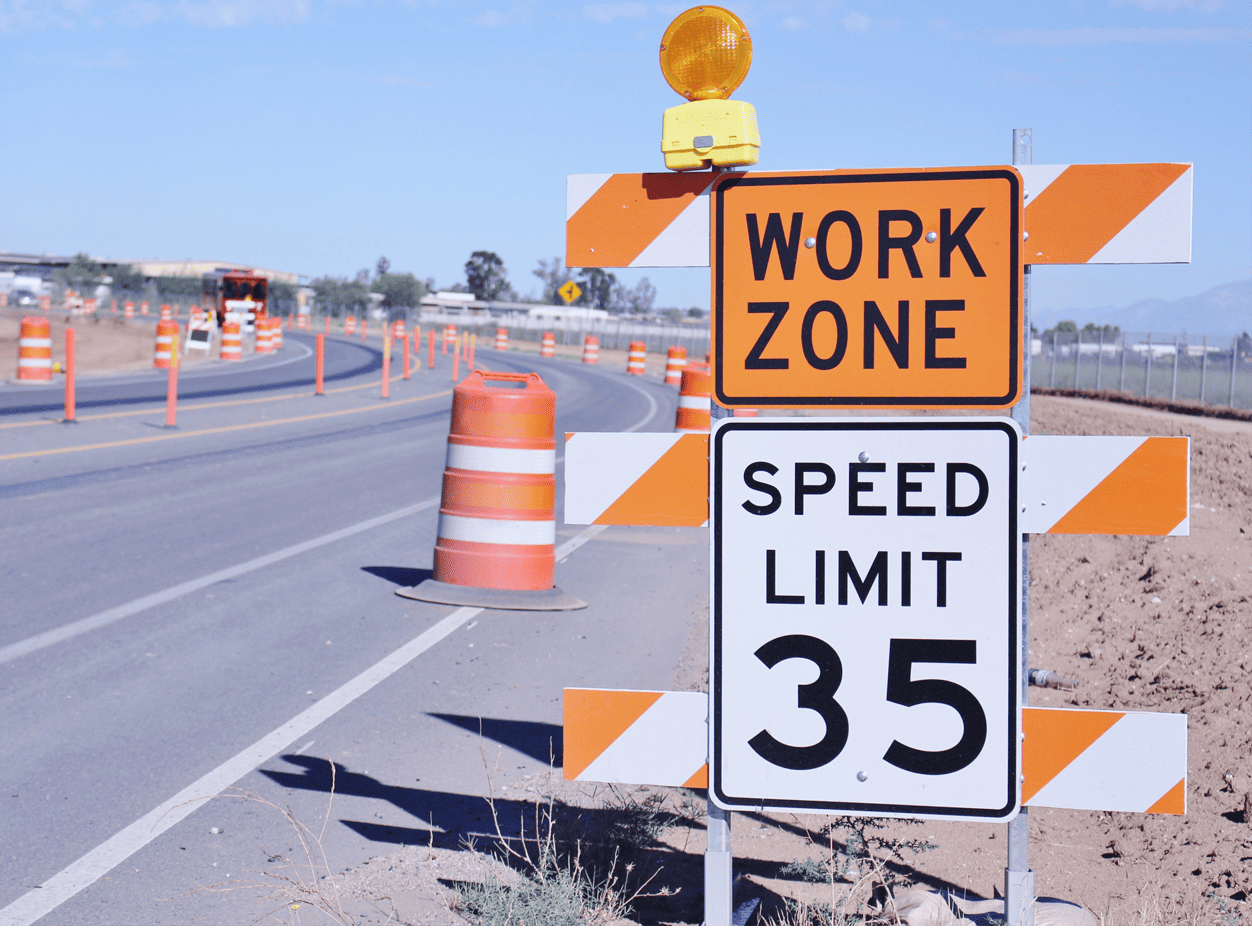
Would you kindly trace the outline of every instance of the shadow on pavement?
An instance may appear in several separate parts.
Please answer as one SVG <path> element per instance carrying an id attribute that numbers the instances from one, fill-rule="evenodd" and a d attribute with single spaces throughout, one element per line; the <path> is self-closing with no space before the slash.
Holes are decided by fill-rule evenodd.
<path id="1" fill-rule="evenodd" d="M 410 587 L 418 585 L 429 578 L 433 577 L 433 571 L 429 569 L 392 566 L 365 566 L 360 569 L 399 587 Z"/>
<path id="2" fill-rule="evenodd" d="M 535 760 L 553 767 L 563 767 L 563 728 L 557 725 L 534 722 L 438 713 L 428 713 L 427 715 L 459 727 L 469 732 L 479 734 L 522 753 Z"/>

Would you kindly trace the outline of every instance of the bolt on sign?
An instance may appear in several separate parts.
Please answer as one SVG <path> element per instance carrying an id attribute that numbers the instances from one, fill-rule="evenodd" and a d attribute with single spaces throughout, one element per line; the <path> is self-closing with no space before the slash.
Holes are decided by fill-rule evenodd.
<path id="1" fill-rule="evenodd" d="M 927 818 L 1008 820 L 1018 811 L 1020 788 L 1020 538 L 1018 490 L 1020 431 L 1012 419 L 976 418 L 721 420 L 713 437 L 710 787 L 719 807 L 742 810 L 802 810 Z"/>
<path id="2" fill-rule="evenodd" d="M 1008 408 L 1021 394 L 1022 260 L 1021 248 L 1022 182 L 1017 170 L 1005 167 L 980 168 L 724 174 L 713 185 L 711 249 L 716 401 L 723 406 L 796 407 Z"/>

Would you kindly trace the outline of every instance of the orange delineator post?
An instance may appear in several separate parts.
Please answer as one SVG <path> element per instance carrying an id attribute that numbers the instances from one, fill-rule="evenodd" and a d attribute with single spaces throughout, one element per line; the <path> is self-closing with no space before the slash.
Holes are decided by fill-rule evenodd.
<path id="1" fill-rule="evenodd" d="M 324 356 L 325 334 L 318 334 L 316 338 L 315 392 L 315 395 L 323 395 L 324 371 Z"/>
<path id="2" fill-rule="evenodd" d="M 368 318 L 363 316 L 362 320 L 361 333 L 361 340 L 366 342 L 368 327 Z"/>
<path id="3" fill-rule="evenodd" d="M 328 314 L 325 319 L 324 330 L 325 330 L 324 334 L 329 334 L 331 326 L 331 320 Z"/>
<path id="4" fill-rule="evenodd" d="M 475 363 L 476 343 L 476 333 L 472 333 L 469 337 L 467 360 L 467 366 L 472 369 Z"/>
<path id="5" fill-rule="evenodd" d="M 167 393 L 166 428 L 173 428 L 176 424 L 177 387 L 178 377 L 178 359 L 176 349 L 169 368 L 167 383 Z M 174 340 L 177 345 L 177 333 Z"/>
<path id="6" fill-rule="evenodd" d="M 436 335 L 435 330 L 433 327 L 428 331 L 429 357 L 428 368 L 433 369 L 435 366 L 435 355 Z"/>
<path id="7" fill-rule="evenodd" d="M 76 421 L 76 332 L 74 328 L 65 328 L 65 335 L 66 373 L 64 422 L 72 423 Z"/>
<path id="8" fill-rule="evenodd" d="M 454 384 L 459 378 L 460 354 L 458 340 L 454 340 L 452 359 L 452 370 L 451 379 Z"/>
<path id="9" fill-rule="evenodd" d="M 381 397 L 385 399 L 389 398 L 390 365 L 391 357 L 391 340 L 389 335 L 385 333 L 383 339 L 382 380 Z"/>
<path id="10" fill-rule="evenodd" d="M 401 340 L 403 343 L 403 379 L 407 380 L 410 376 L 410 344 L 408 338 L 402 335 Z"/>
<path id="11" fill-rule="evenodd" d="M 17 376 L 19 380 L 52 380 L 51 337 L 49 321 L 44 317 L 24 317 L 21 323 L 18 358 L 18 372 Z"/>

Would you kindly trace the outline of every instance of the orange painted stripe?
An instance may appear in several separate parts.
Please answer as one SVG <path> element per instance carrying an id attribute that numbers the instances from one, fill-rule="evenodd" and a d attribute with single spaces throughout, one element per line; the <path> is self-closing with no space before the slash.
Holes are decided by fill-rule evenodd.
<path id="1" fill-rule="evenodd" d="M 1153 163 L 1149 164 L 1115 164 L 1071 165 L 1054 181 L 1026 203 L 1024 224 L 1029 236 L 1024 250 L 1026 263 L 1086 263 L 1185 172 L 1191 166 L 1186 164 Z"/>
<path id="2" fill-rule="evenodd" d="M 688 788 L 699 789 L 704 789 L 708 787 L 708 765 L 705 764 L 690 778 L 680 786 Z"/>
<path id="3" fill-rule="evenodd" d="M 1188 439 L 1184 437 L 1150 437 L 1052 527 L 1048 533 L 1063 534 L 1122 534 L 1167 535 L 1187 517 L 1188 459 Z"/>
<path id="4" fill-rule="evenodd" d="M 1151 813 L 1181 815 L 1186 815 L 1185 777 L 1183 778 L 1160 799 L 1144 812 Z"/>
<path id="5" fill-rule="evenodd" d="M 596 519 L 596 524 L 620 525 L 701 526 L 708 520 L 708 435 L 690 434 L 682 436 L 633 484 Z"/>
<path id="6" fill-rule="evenodd" d="M 687 173 L 614 174 L 579 209 L 567 222 L 566 267 L 626 267 L 671 224 L 687 206 L 710 187 L 713 176 L 702 172 Z"/>
<path id="7" fill-rule="evenodd" d="M 1024 736 L 1022 747 L 1022 805 L 1027 804 L 1030 799 L 1123 717 L 1125 713 L 1096 711 L 1076 713 L 1066 710 L 1054 710 L 1025 707 L 1022 712 L 1022 729 Z"/>
<path id="8" fill-rule="evenodd" d="M 609 691 L 566 689 L 564 693 L 564 779 L 575 779 L 655 703 L 663 696 L 663 692 Z"/>

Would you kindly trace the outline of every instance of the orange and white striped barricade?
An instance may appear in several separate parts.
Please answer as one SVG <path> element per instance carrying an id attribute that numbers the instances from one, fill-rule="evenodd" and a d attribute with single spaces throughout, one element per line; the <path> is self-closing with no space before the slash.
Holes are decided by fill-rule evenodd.
<path id="1" fill-rule="evenodd" d="M 542 333 L 541 340 L 540 357 L 545 358 L 554 358 L 555 354 L 555 336 L 554 332 L 546 331 Z"/>
<path id="2" fill-rule="evenodd" d="M 598 364 L 599 346 L 599 341 L 598 336 L 587 334 L 584 339 L 584 346 L 582 362 L 585 364 Z"/>
<path id="3" fill-rule="evenodd" d="M 93 297 L 94 298 L 87 298 L 84 302 L 84 311 L 88 314 L 96 314 L 99 308 L 98 299 Z"/>
<path id="4" fill-rule="evenodd" d="M 351 336 L 355 334 L 356 328 L 356 317 L 353 315 L 348 315 L 345 320 L 345 325 L 344 332 L 345 336 Z"/>
<path id="5" fill-rule="evenodd" d="M 227 318 L 222 327 L 220 358 L 224 361 L 235 362 L 242 361 L 241 323 L 236 319 Z"/>
<path id="6" fill-rule="evenodd" d="M 1027 707 L 1022 709 L 1022 805 L 1060 808 L 1185 815 L 1187 775 L 1187 716 L 1180 714 Z M 564 778 L 570 780 L 707 788 L 708 696 L 703 693 L 580 689 L 564 689 Z"/>
<path id="7" fill-rule="evenodd" d="M 445 325 L 443 337 L 443 354 L 447 356 L 449 345 L 457 343 L 458 335 L 457 325 L 450 323 Z"/>
<path id="8" fill-rule="evenodd" d="M 674 430 L 681 433 L 709 433 L 711 426 L 711 371 L 709 365 L 693 361 L 682 370 L 680 392 Z"/>
<path id="9" fill-rule="evenodd" d="M 1018 165 L 1026 194 L 1023 229 L 1030 235 L 1023 250 L 1024 264 L 1145 263 L 1190 262 L 1192 222 L 1192 165 L 1184 163 L 1149 163 L 1145 164 Z M 618 174 L 568 175 L 567 181 L 566 265 L 570 267 L 709 267 L 710 219 L 709 191 L 714 180 L 708 174 Z M 831 176 L 862 172 L 828 171 Z"/>
<path id="10" fill-rule="evenodd" d="M 555 547 L 555 395 L 537 374 L 488 373 L 474 370 L 454 391 L 432 578 L 397 593 L 411 598 L 433 602 L 506 609 L 551 610 L 577 609 L 587 605 L 554 587 Z"/>
<path id="11" fill-rule="evenodd" d="M 641 376 L 645 373 L 646 351 L 646 343 L 642 341 L 632 341 L 630 344 L 626 372 L 628 375 Z"/>
<path id="12" fill-rule="evenodd" d="M 310 321 L 308 313 L 300 313 L 297 317 L 297 328 L 299 331 L 308 332 L 310 329 Z"/>
<path id="13" fill-rule="evenodd" d="M 255 352 L 258 354 L 272 354 L 275 350 L 271 321 L 267 319 L 256 320 L 255 331 Z"/>
<path id="14" fill-rule="evenodd" d="M 270 319 L 270 327 L 272 347 L 272 351 L 277 351 L 282 348 L 283 340 L 283 323 L 281 317 L 274 317 Z"/>
<path id="15" fill-rule="evenodd" d="M 497 327 L 495 338 L 495 350 L 500 351 L 506 351 L 508 347 L 508 329 L 503 327 Z"/>
<path id="16" fill-rule="evenodd" d="M 173 317 L 172 308 L 170 304 L 160 304 L 160 321 L 170 321 Z"/>
<path id="17" fill-rule="evenodd" d="M 686 366 L 687 352 L 685 348 L 680 346 L 671 346 L 668 350 L 664 383 L 673 386 L 680 386 L 682 370 Z"/>
<path id="18" fill-rule="evenodd" d="M 187 352 L 194 349 L 203 351 L 207 354 L 211 350 L 213 338 L 213 333 L 216 327 L 216 318 L 213 313 L 206 311 L 200 311 L 197 307 L 193 307 L 187 330 L 183 351 Z"/>
<path id="19" fill-rule="evenodd" d="M 141 301 L 140 306 L 140 315 L 145 316 L 149 316 L 149 303 L 146 301 Z"/>
<path id="20" fill-rule="evenodd" d="M 179 333 L 180 328 L 178 323 L 171 319 L 157 321 L 153 367 L 159 369 L 168 369 L 177 359 Z"/>
<path id="21" fill-rule="evenodd" d="M 129 319 L 134 318 L 134 305 L 133 301 L 127 300 L 124 304 L 124 318 Z"/>
<path id="22" fill-rule="evenodd" d="M 403 342 L 407 340 L 405 321 L 402 319 L 397 319 L 392 323 L 391 330 L 392 338 L 394 342 Z"/>
<path id="23" fill-rule="evenodd" d="M 21 322 L 18 351 L 18 380 L 48 381 L 52 379 L 52 341 L 49 321 L 44 317 L 24 317 Z"/>
<path id="24" fill-rule="evenodd" d="M 1022 531 L 1032 533 L 1075 534 L 1189 535 L 1189 437 L 1025 436 L 1021 446 L 1022 473 L 1018 483 Z M 637 433 L 566 433 L 565 508 L 567 524 L 650 525 L 704 525 L 708 518 L 707 435 L 698 435 L 701 446 L 681 447 L 675 434 Z"/>

